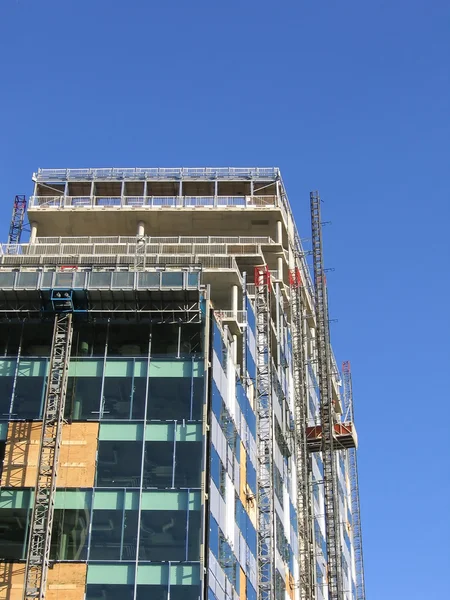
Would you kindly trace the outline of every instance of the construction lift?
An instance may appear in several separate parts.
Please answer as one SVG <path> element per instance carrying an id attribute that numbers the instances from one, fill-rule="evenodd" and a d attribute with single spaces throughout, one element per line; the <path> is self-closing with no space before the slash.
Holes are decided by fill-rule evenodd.
<path id="1" fill-rule="evenodd" d="M 323 259 L 320 199 L 318 192 L 311 192 L 310 199 L 312 234 L 312 248 L 314 273 L 316 327 L 316 336 L 319 390 L 320 394 L 321 448 L 323 467 L 327 560 L 328 600 L 343 600 L 342 567 L 337 469 L 337 460 L 336 451 L 338 447 L 335 440 L 335 429 L 336 417 L 332 394 L 332 379 L 330 341 L 327 294 Z"/>
<path id="2" fill-rule="evenodd" d="M 359 486 L 358 479 L 357 455 L 356 446 L 349 449 L 348 453 L 349 467 L 349 473 L 351 496 L 352 525 L 353 543 L 355 560 L 356 582 L 356 600 L 366 600 L 363 557 L 362 534 L 360 515 Z M 353 423 L 354 417 L 352 384 L 351 369 L 349 360 L 342 363 L 343 386 L 344 396 L 344 405 L 346 413 L 346 417 Z"/>
<path id="3" fill-rule="evenodd" d="M 256 387 L 257 399 L 257 447 L 258 463 L 257 480 L 258 520 L 258 535 L 257 554 L 258 576 L 258 597 L 262 600 L 274 600 L 275 594 L 275 553 L 274 544 L 275 534 L 273 472 L 273 410 L 271 373 L 270 326 L 271 314 L 270 310 L 271 282 L 270 273 L 267 266 L 255 268 L 254 276 L 255 284 L 256 349 L 257 357 Z"/>
<path id="4" fill-rule="evenodd" d="M 70 290 L 60 290 L 52 295 L 52 305 L 54 313 L 54 325 L 47 387 L 43 415 L 43 421 L 40 442 L 36 483 L 34 493 L 34 501 L 31 518 L 25 573 L 24 600 L 45 599 L 48 571 L 50 563 L 50 550 L 55 501 L 55 496 L 67 385 L 70 354 L 73 329 L 72 324 L 73 309 Z"/>
<path id="5" fill-rule="evenodd" d="M 294 390 L 295 416 L 295 453 L 297 472 L 297 513 L 299 557 L 299 590 L 300 600 L 313 600 L 315 596 L 314 575 L 313 515 L 310 490 L 311 466 L 307 441 L 307 398 L 306 365 L 304 351 L 304 323 L 305 313 L 302 295 L 302 281 L 299 267 L 291 270 L 289 276 L 291 295 L 291 310 Z"/>

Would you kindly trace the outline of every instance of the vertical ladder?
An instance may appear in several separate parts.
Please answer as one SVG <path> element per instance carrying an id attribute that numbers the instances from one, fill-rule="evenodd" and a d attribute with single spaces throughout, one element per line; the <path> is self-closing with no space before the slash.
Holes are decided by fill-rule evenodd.
<path id="1" fill-rule="evenodd" d="M 275 564 L 274 541 L 275 537 L 274 520 L 273 457 L 273 421 L 270 338 L 270 301 L 271 287 L 270 275 L 268 267 L 255 267 L 255 301 L 257 366 L 256 381 L 257 405 L 257 440 L 258 476 L 258 557 L 258 600 L 273 600 L 275 591 Z"/>
<path id="2" fill-rule="evenodd" d="M 327 296 L 323 260 L 320 200 L 318 192 L 311 192 L 310 197 L 312 233 L 312 246 L 314 270 L 317 356 L 320 399 L 320 415 L 322 430 L 322 456 L 324 475 L 324 489 L 328 585 L 328 600 L 343 600 L 342 577 L 342 559 L 341 552 L 336 453 L 333 440 L 335 416 L 332 395 L 330 341 Z"/>
<path id="3" fill-rule="evenodd" d="M 306 433 L 307 421 L 307 402 L 306 365 L 304 353 L 304 308 L 302 296 L 302 284 L 300 270 L 296 268 L 290 272 L 293 363 L 294 400 L 295 404 L 295 439 L 297 478 L 297 510 L 299 553 L 299 569 L 300 573 L 299 586 L 300 600 L 313 600 L 315 596 L 314 575 L 314 554 L 312 533 L 313 529 L 312 504 L 309 485 L 310 479 L 310 460 L 307 445 Z"/>
<path id="4" fill-rule="evenodd" d="M 366 600 L 363 557 L 362 534 L 360 515 L 359 485 L 358 480 L 357 452 L 355 447 L 348 450 L 349 462 L 349 472 L 351 496 L 352 526 L 354 554 L 355 558 L 356 584 L 356 600 Z M 351 369 L 349 361 L 344 361 L 342 366 L 344 399 L 345 407 L 349 415 L 349 420 L 354 421 L 353 399 Z"/>
<path id="5" fill-rule="evenodd" d="M 49 563 L 52 528 L 54 511 L 56 482 L 66 394 L 68 370 L 72 336 L 72 315 L 69 311 L 55 315 L 48 381 L 46 393 L 35 490 L 34 501 L 31 519 L 25 576 L 24 600 L 38 599 L 43 600 L 45 596 Z"/>
<path id="6" fill-rule="evenodd" d="M 137 235 L 136 238 L 135 248 L 134 263 L 134 271 L 141 271 L 145 270 L 146 262 L 146 236 Z"/>

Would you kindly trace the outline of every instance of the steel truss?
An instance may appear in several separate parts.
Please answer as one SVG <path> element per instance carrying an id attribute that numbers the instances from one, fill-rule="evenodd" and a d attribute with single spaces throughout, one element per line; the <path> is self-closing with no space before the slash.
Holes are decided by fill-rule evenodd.
<path id="1" fill-rule="evenodd" d="M 25 215 L 27 203 L 25 195 L 16 195 L 14 201 L 12 217 L 10 225 L 8 240 L 8 245 L 15 244 L 19 244 L 20 242 L 21 236 L 23 229 Z M 9 248 L 7 253 L 14 253 L 14 248 Z"/>
<path id="2" fill-rule="evenodd" d="M 68 369 L 70 355 L 72 335 L 72 313 L 57 313 L 55 319 L 48 380 L 45 402 L 34 499 L 31 521 L 25 576 L 24 600 L 38 599 L 43 600 L 45 597 L 48 571 L 50 560 L 50 549 L 55 499 L 55 495 L 59 454 L 61 442 L 63 419 L 67 385 Z"/>
<path id="3" fill-rule="evenodd" d="M 360 515 L 360 506 L 358 477 L 357 454 L 356 448 L 352 448 L 348 450 L 349 464 L 349 473 L 351 496 L 352 524 L 353 543 L 355 560 L 356 582 L 356 600 L 366 600 L 363 557 L 362 534 Z M 345 408 L 348 413 L 348 420 L 354 422 L 354 414 L 352 384 L 350 361 L 345 361 L 342 366 L 344 401 Z"/>
<path id="4" fill-rule="evenodd" d="M 274 541 L 275 537 L 274 516 L 273 457 L 273 417 L 271 371 L 270 330 L 270 321 L 271 317 L 270 306 L 271 284 L 269 271 L 267 267 L 255 267 L 255 304 L 257 367 L 256 381 L 257 403 L 257 444 L 258 466 L 258 554 L 257 558 L 258 568 L 258 600 L 273 600 L 275 592 L 275 562 Z"/>
<path id="5" fill-rule="evenodd" d="M 313 600 L 315 596 L 314 575 L 313 515 L 310 490 L 310 484 L 311 467 L 306 435 L 307 421 L 307 399 L 306 364 L 304 350 L 304 326 L 305 310 L 302 295 L 302 282 L 300 272 L 297 268 L 290 272 L 291 300 L 291 311 L 293 362 L 294 395 L 295 409 L 295 451 L 297 475 L 297 512 L 299 551 L 299 586 L 300 600 Z"/>
<path id="6" fill-rule="evenodd" d="M 322 455 L 324 475 L 324 490 L 328 583 L 328 600 L 343 600 L 342 577 L 342 562 L 340 532 L 339 503 L 336 452 L 334 438 L 335 411 L 332 396 L 332 378 L 329 325 L 327 295 L 323 260 L 320 198 L 317 192 L 311 192 L 310 198 L 312 233 L 312 245 L 314 272 L 316 327 L 316 337 L 318 368 L 318 377 L 320 396 L 320 416 L 322 428 Z"/>

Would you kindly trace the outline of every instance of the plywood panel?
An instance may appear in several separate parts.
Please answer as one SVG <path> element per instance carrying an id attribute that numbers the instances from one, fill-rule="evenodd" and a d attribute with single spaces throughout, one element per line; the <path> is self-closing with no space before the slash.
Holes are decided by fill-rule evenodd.
<path id="1" fill-rule="evenodd" d="M 57 487 L 93 487 L 94 483 L 95 469 L 95 462 L 99 427 L 99 423 L 79 423 L 65 424 L 63 428 L 62 441 L 60 453 Z"/>
<path id="2" fill-rule="evenodd" d="M 94 483 L 96 455 L 99 423 L 75 423 L 63 425 L 62 440 L 60 452 L 57 487 L 92 487 Z M 9 422 L 5 453 L 5 457 L 1 483 L 5 487 L 35 487 L 36 477 L 42 422 L 25 423 L 21 422 Z"/>
<path id="3" fill-rule="evenodd" d="M 87 564 L 74 563 L 70 564 L 66 563 L 59 563 L 54 565 L 53 569 L 49 570 L 46 600 L 83 600 L 85 591 L 87 568 Z"/>
<path id="4" fill-rule="evenodd" d="M 46 600 L 83 600 L 85 591 L 87 566 L 86 564 L 74 563 L 57 563 L 49 570 L 47 587 Z M 0 600 L 22 600 L 25 574 L 25 565 L 16 563 L 0 563 Z"/>
<path id="5" fill-rule="evenodd" d="M 288 569 L 286 569 L 286 579 L 285 583 L 286 587 L 286 591 L 291 599 L 292 600 L 294 600 L 294 589 L 295 591 L 294 579 L 292 575 Z"/>
<path id="6" fill-rule="evenodd" d="M 247 594 L 246 585 L 247 579 L 244 571 L 241 567 L 240 570 L 240 600 L 247 600 Z"/>
<path id="7" fill-rule="evenodd" d="M 25 565 L 16 563 L 0 563 L 0 600 L 22 600 L 23 596 L 23 591 L 25 571 Z"/>

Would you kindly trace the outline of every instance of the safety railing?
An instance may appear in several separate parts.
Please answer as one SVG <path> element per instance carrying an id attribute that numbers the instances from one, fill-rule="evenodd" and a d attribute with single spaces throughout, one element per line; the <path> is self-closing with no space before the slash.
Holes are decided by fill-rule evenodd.
<path id="1" fill-rule="evenodd" d="M 214 313 L 217 320 L 222 321 L 235 321 L 239 324 L 242 325 L 247 323 L 247 311 L 240 310 L 236 311 L 228 310 L 215 310 Z"/>
<path id="2" fill-rule="evenodd" d="M 141 207 L 146 208 L 188 208 L 201 207 L 221 209 L 228 208 L 280 208 L 284 209 L 275 195 L 251 196 L 73 196 L 58 195 L 54 196 L 31 196 L 28 208 L 40 208 L 44 209 L 51 208 L 94 208 L 98 207 L 105 208 Z"/>
<path id="3" fill-rule="evenodd" d="M 279 176 L 279 169 L 275 167 L 257 167 L 237 168 L 233 167 L 209 168 L 103 168 L 81 169 L 39 169 L 33 176 L 34 181 L 96 180 L 107 180 L 124 179 L 141 180 L 154 179 L 167 180 L 190 179 L 204 179 L 208 180 L 221 179 L 239 180 L 244 179 L 261 179 L 276 180 Z"/>
<path id="4" fill-rule="evenodd" d="M 270 236 L 219 236 L 181 236 L 159 237 L 150 236 L 146 238 L 146 244 L 250 244 L 269 245 L 275 242 Z M 135 236 L 78 236 L 76 237 L 55 236 L 51 237 L 37 237 L 33 245 L 60 244 L 133 244 L 137 241 Z M 28 244 L 23 245 L 28 247 Z"/>

